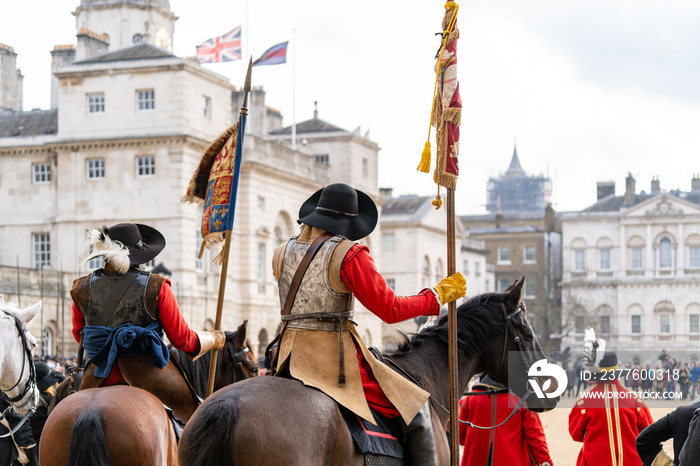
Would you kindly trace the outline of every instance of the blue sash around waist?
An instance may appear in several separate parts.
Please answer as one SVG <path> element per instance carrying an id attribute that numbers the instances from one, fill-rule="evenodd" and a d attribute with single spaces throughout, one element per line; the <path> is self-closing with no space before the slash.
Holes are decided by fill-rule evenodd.
<path id="1" fill-rule="evenodd" d="M 159 321 L 144 327 L 139 327 L 127 322 L 115 328 L 100 326 L 84 326 L 83 346 L 85 353 L 96 367 L 95 373 L 96 377 L 106 377 L 110 374 L 112 366 L 117 358 L 124 358 L 147 354 L 155 367 L 162 369 L 169 362 L 170 354 L 166 345 L 163 340 L 163 330 Z"/>

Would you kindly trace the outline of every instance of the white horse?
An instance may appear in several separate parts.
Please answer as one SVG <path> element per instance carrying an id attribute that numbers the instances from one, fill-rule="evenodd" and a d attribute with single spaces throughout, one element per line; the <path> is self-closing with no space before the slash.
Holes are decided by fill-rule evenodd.
<path id="1" fill-rule="evenodd" d="M 31 335 L 27 329 L 42 307 L 42 301 L 22 310 L 15 303 L 6 304 L 1 294 L 0 297 L 0 389 L 3 398 L 17 414 L 24 415 L 31 411 L 36 405 L 39 395 L 36 385 L 36 377 L 34 369 L 32 352 L 37 343 L 35 338 Z"/>

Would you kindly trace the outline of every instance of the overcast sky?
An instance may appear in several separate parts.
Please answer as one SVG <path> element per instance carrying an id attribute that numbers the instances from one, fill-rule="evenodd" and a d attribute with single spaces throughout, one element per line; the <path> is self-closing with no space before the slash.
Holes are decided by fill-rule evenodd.
<path id="1" fill-rule="evenodd" d="M 651 176 L 659 176 L 662 189 L 689 190 L 692 174 L 700 171 L 700 2 L 672 0 L 646 1 L 476 0 L 460 2 L 458 24 L 461 34 L 458 45 L 459 77 L 463 109 L 456 211 L 460 214 L 484 212 L 487 178 L 500 175 L 509 166 L 515 141 L 522 166 L 529 175 L 549 175 L 553 180 L 555 210 L 579 210 L 595 202 L 596 181 L 616 181 L 617 194 L 622 194 L 628 171 L 637 179 L 637 191 L 649 189 Z M 313 117 L 314 101 L 318 101 L 319 118 L 353 132 L 358 126 L 380 145 L 380 187 L 393 187 L 395 194 L 433 195 L 435 191 L 431 176 L 415 171 L 427 136 L 434 77 L 433 66 L 445 1 L 385 1 L 271 0 L 252 2 L 225 0 L 170 0 L 171 10 L 180 18 L 175 25 L 174 50 L 178 56 L 194 56 L 196 45 L 243 24 L 243 52 L 256 58 L 271 45 L 290 40 L 288 64 L 253 68 L 253 84 L 267 90 L 267 105 L 282 111 L 285 126 L 292 124 L 294 93 L 296 121 L 300 122 Z M 49 108 L 51 51 L 56 44 L 75 44 L 75 19 L 72 15 L 80 0 L 9 1 L 0 17 L 0 42 L 14 47 L 24 77 L 25 108 Z M 242 86 L 247 60 L 205 66 L 228 77 L 234 85 Z"/>

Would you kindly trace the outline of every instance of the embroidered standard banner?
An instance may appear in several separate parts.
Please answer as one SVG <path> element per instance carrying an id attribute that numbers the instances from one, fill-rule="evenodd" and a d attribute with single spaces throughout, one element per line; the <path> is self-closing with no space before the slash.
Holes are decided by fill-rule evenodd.
<path id="1" fill-rule="evenodd" d="M 458 155 L 462 106 L 457 75 L 457 40 L 459 36 L 459 31 L 456 26 L 456 5 L 449 1 L 445 6 L 446 10 L 443 22 L 443 32 L 446 42 L 439 59 L 443 75 L 438 84 L 439 103 L 435 105 L 433 119 L 437 129 L 437 160 L 434 175 L 434 180 L 437 184 L 448 188 L 455 189 L 459 172 Z"/>
<path id="2" fill-rule="evenodd" d="M 201 257 L 204 248 L 223 241 L 226 229 L 231 191 L 231 184 L 234 173 L 234 167 L 238 126 L 238 121 L 217 138 L 206 150 L 188 186 L 184 201 L 203 203 L 203 213 L 201 227 L 203 242 L 199 255 Z"/>

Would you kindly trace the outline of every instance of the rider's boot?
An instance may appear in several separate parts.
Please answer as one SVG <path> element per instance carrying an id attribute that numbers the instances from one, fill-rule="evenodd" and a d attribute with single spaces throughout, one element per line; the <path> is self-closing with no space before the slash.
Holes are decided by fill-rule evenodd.
<path id="1" fill-rule="evenodd" d="M 398 422 L 401 428 L 401 441 L 404 452 L 404 464 L 407 466 L 432 466 L 437 465 L 436 455 L 430 411 L 427 401 L 411 422 L 407 426 L 401 418 Z"/>

